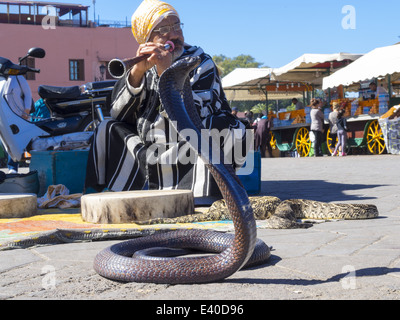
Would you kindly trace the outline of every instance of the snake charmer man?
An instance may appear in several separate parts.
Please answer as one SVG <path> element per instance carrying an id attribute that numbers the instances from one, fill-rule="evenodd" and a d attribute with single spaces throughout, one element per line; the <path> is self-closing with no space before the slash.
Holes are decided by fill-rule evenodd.
<path id="1" fill-rule="evenodd" d="M 201 159 L 195 155 L 193 161 L 188 161 L 189 147 L 187 142 L 180 139 L 170 123 L 167 115 L 164 111 L 160 101 L 158 83 L 161 74 L 175 61 L 190 56 L 198 56 L 202 59 L 200 65 L 190 73 L 190 81 L 195 105 L 205 128 L 229 131 L 220 143 L 225 153 L 234 154 L 231 163 L 236 169 L 243 165 L 251 140 L 246 138 L 245 124 L 231 114 L 231 110 L 223 91 L 218 70 L 211 57 L 204 52 L 200 47 L 188 45 L 184 40 L 182 29 L 183 25 L 177 12 L 170 4 L 156 0 L 144 0 L 132 16 L 132 26 L 133 34 L 139 44 L 137 56 L 150 55 L 147 59 L 134 65 L 115 85 L 111 99 L 111 120 L 103 121 L 96 131 L 88 161 L 86 181 L 86 187 L 101 191 L 106 188 L 113 191 L 180 189 L 192 190 L 195 197 L 220 196 L 219 190 L 214 180 Z M 163 47 L 168 41 L 172 42 L 175 48 L 172 53 Z M 235 146 L 241 152 L 233 152 Z"/>

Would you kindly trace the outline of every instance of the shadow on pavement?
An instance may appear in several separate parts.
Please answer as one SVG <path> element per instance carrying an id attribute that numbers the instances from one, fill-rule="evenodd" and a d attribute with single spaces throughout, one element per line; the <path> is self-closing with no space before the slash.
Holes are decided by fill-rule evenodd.
<path id="1" fill-rule="evenodd" d="M 376 199 L 376 197 L 354 195 L 348 194 L 349 191 L 366 190 L 386 186 L 377 184 L 373 185 L 356 184 L 333 183 L 322 180 L 305 180 L 301 181 L 297 180 L 286 180 L 282 181 L 261 181 L 261 194 L 264 195 L 276 196 L 282 200 L 291 199 L 305 199 L 325 202 L 361 200 Z"/>
<path id="2" fill-rule="evenodd" d="M 334 276 L 325 280 L 311 279 L 253 279 L 249 278 L 239 279 L 227 279 L 223 281 L 230 283 L 263 284 L 268 285 L 272 284 L 285 285 L 299 285 L 304 286 L 317 285 L 326 283 L 337 282 L 341 281 L 343 279 L 352 277 L 357 278 L 357 277 L 380 276 L 386 275 L 392 273 L 400 273 L 400 268 L 376 267 L 366 268 L 357 270 L 353 273 L 342 273 Z M 266 268 L 271 264 L 268 264 L 263 266 Z"/>

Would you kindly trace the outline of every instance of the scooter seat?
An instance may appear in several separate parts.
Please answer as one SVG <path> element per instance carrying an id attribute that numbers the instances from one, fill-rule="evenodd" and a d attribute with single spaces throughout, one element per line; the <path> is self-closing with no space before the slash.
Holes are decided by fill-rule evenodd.
<path id="1" fill-rule="evenodd" d="M 53 86 L 41 85 L 38 89 L 39 96 L 44 99 L 75 99 L 81 96 L 80 86 L 62 87 L 57 87 Z"/>
<path id="2" fill-rule="evenodd" d="M 0 194 L 7 193 L 25 194 L 26 193 L 34 194 L 38 194 L 40 187 L 38 175 L 38 171 L 35 170 L 25 174 L 6 174 L 0 170 Z"/>
<path id="3" fill-rule="evenodd" d="M 115 80 L 108 80 L 106 81 L 90 82 L 85 84 L 87 89 L 90 90 L 95 90 L 104 89 L 112 87 L 116 84 L 117 81 Z"/>

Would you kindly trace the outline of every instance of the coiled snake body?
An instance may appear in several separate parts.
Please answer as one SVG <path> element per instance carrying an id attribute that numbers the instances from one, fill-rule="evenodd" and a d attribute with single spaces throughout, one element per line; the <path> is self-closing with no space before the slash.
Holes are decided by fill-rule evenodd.
<path id="1" fill-rule="evenodd" d="M 235 229 L 235 235 L 199 230 L 182 230 L 136 239 L 118 244 L 104 250 L 97 255 L 94 262 L 94 269 L 101 275 L 110 279 L 126 282 L 142 282 L 176 284 L 202 283 L 218 281 L 228 277 L 243 267 L 262 263 L 270 257 L 270 250 L 264 242 L 256 239 L 256 225 L 252 209 L 247 194 L 236 175 L 232 167 L 218 162 L 224 158 L 220 150 L 214 150 L 215 144 L 207 140 L 212 138 L 204 134 L 204 128 L 194 105 L 191 88 L 188 77 L 190 72 L 200 63 L 200 57 L 189 57 L 175 62 L 160 78 L 159 86 L 161 102 L 177 132 L 180 133 L 186 129 L 194 130 L 197 134 L 197 141 L 186 140 L 203 160 L 218 184 L 232 218 Z M 187 249 L 204 251 L 218 254 L 204 257 L 176 257 Z M 159 257 L 154 256 L 160 252 L 167 256 Z M 178 248 L 180 249 L 158 250 L 159 248 Z M 207 150 L 202 150 L 200 146 L 207 146 Z M 212 160 L 218 157 L 217 164 Z"/>

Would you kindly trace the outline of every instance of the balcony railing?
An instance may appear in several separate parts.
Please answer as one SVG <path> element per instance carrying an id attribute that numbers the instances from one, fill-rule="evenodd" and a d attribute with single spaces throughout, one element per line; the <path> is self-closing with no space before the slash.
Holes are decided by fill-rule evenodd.
<path id="1" fill-rule="evenodd" d="M 98 20 L 100 21 L 96 21 L 96 26 L 100 27 L 104 27 L 121 28 L 130 28 L 131 26 L 131 21 L 126 20 L 126 21 L 105 20 L 104 20 Z"/>

